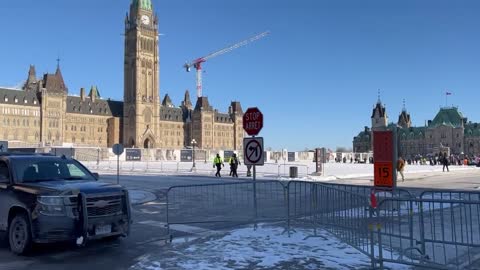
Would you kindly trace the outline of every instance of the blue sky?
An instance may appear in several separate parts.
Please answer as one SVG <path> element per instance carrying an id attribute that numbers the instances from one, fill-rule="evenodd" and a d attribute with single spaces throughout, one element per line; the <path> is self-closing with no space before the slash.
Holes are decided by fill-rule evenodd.
<path id="1" fill-rule="evenodd" d="M 381 89 L 390 119 L 396 121 L 404 98 L 415 125 L 423 125 L 425 120 L 433 119 L 440 106 L 445 104 L 445 89 L 454 93 L 449 99 L 449 105 L 456 105 L 470 120 L 480 122 L 480 15 L 480 1 L 408 0 L 396 1 L 372 0 L 368 1 L 272 0 L 203 0 L 153 0 L 154 9 L 159 14 L 161 31 L 160 58 L 161 65 L 160 82 L 161 97 L 166 93 L 179 105 L 185 89 L 195 90 L 195 75 L 184 71 L 181 64 L 262 31 L 271 30 L 270 36 L 240 49 L 213 59 L 204 65 L 204 93 L 215 107 L 225 112 L 231 100 L 240 100 L 244 108 L 257 105 L 264 113 L 265 124 L 262 132 L 267 146 L 297 150 L 321 146 L 351 146 L 352 138 L 370 122 L 371 110 L 377 99 L 377 89 Z M 0 43 L 0 86 L 14 86 L 26 78 L 29 64 L 36 64 L 38 75 L 56 70 L 56 57 L 60 54 L 62 71 L 70 93 L 78 94 L 80 87 L 98 86 L 103 97 L 123 98 L 123 21 L 131 0 L 88 0 L 76 1 L 54 0 L 16 0 L 0 2 L 2 29 Z"/>

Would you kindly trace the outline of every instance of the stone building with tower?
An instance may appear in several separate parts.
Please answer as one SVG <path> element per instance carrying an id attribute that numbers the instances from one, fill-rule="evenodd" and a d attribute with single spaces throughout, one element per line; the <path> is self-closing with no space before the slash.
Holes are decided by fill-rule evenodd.
<path id="1" fill-rule="evenodd" d="M 238 150 L 242 148 L 244 134 L 242 120 L 243 112 L 240 102 L 231 102 L 228 112 L 220 112 L 211 105 L 207 97 L 199 97 L 193 102 L 187 89 L 182 103 L 176 106 L 167 94 L 160 100 L 160 85 L 159 18 L 153 11 L 151 0 L 132 0 L 129 11 L 125 18 L 124 85 L 124 101 L 118 101 L 102 98 L 98 86 L 92 86 L 88 92 L 82 87 L 77 95 L 71 95 L 58 63 L 56 72 L 38 77 L 34 66 L 30 66 L 27 79 L 20 89 L 0 88 L 0 140 L 8 140 L 11 144 L 21 146 L 77 146 L 110 147 L 116 143 L 122 143 L 127 147 L 181 149 L 191 145 L 193 139 L 196 143 L 195 147 L 212 150 Z"/>
<path id="2" fill-rule="evenodd" d="M 372 131 L 381 130 L 390 130 L 397 129 L 398 133 L 399 154 L 406 158 L 413 158 L 418 155 L 424 156 L 437 154 L 443 149 L 448 148 L 451 154 L 458 155 L 464 154 L 471 157 L 480 155 L 480 124 L 471 122 L 461 113 L 457 107 L 445 107 L 441 108 L 435 117 L 431 120 L 426 121 L 425 125 L 416 127 L 412 125 L 412 121 L 411 116 L 404 106 L 400 114 L 396 123 L 389 123 L 386 109 L 379 98 L 373 109 L 371 119 L 372 123 L 371 127 L 365 127 L 353 140 L 353 148 L 355 152 L 367 152 L 372 151 L 372 145 L 373 136 Z"/>

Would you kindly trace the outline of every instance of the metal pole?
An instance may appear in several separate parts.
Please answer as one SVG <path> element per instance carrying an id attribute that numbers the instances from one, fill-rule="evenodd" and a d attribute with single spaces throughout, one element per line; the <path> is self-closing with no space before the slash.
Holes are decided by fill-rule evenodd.
<path id="1" fill-rule="evenodd" d="M 393 130 L 393 141 L 394 145 L 393 154 L 394 155 L 393 160 L 393 187 L 396 188 L 397 186 L 397 167 L 399 147 L 398 132 L 398 127 L 395 127 Z"/>
<path id="2" fill-rule="evenodd" d="M 196 166 L 195 161 L 195 144 L 193 144 L 193 168 L 194 170 Z"/>
<path id="3" fill-rule="evenodd" d="M 253 165 L 253 186 L 254 198 L 254 202 L 255 220 L 255 225 L 256 223 L 257 217 L 258 217 L 257 200 L 256 183 L 256 165 Z"/>
<path id="4" fill-rule="evenodd" d="M 117 155 L 117 184 L 119 184 L 119 155 Z"/>

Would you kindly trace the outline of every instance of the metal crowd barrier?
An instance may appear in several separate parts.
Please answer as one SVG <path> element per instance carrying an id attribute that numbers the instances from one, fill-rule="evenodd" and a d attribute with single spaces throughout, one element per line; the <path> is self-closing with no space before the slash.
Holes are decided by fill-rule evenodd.
<path id="1" fill-rule="evenodd" d="M 375 254 L 375 258 L 382 267 L 384 262 L 395 263 L 433 269 L 479 269 L 471 265 L 480 262 L 480 193 L 464 191 L 425 191 L 417 198 L 410 199 L 402 198 L 390 198 L 381 202 L 375 212 L 377 228 L 376 232 L 380 251 L 389 251 L 382 254 Z"/>
<path id="2" fill-rule="evenodd" d="M 260 181 L 256 182 L 241 182 L 199 185 L 175 186 L 169 188 L 167 194 L 167 222 L 168 226 L 178 224 L 224 223 L 244 223 L 285 220 L 285 195 L 286 190 L 282 182 L 278 181 Z"/>
<path id="3" fill-rule="evenodd" d="M 373 190 L 378 204 L 374 209 L 371 204 L 372 187 L 296 181 L 286 183 L 278 181 L 258 181 L 170 187 L 167 194 L 167 224 L 219 223 L 244 224 L 260 222 L 279 221 L 285 222 L 286 232 L 290 233 L 297 227 L 313 229 L 313 237 L 317 235 L 317 230 L 323 229 L 352 246 L 370 258 L 373 269 L 383 269 L 386 263 L 399 264 L 431 269 L 471 269 L 480 258 L 480 192 L 452 191 L 427 191 L 416 197 L 406 190 Z"/>

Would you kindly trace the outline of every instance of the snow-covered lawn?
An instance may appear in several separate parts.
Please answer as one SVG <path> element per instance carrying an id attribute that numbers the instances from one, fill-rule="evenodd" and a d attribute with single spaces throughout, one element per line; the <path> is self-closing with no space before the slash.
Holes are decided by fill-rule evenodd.
<path id="1" fill-rule="evenodd" d="M 295 163 L 267 163 L 263 166 L 257 166 L 257 176 L 260 178 L 272 178 L 289 179 L 289 168 L 293 166 L 298 167 L 299 179 L 304 180 L 325 181 L 354 178 L 373 178 L 373 164 L 328 163 L 324 165 L 324 176 L 314 176 L 310 175 L 315 171 L 315 163 L 311 162 L 297 162 Z M 121 174 L 128 174 L 148 173 L 153 174 L 178 174 L 215 175 L 215 170 L 211 162 L 206 163 L 201 161 L 196 161 L 196 169 L 192 173 L 192 163 L 188 162 L 157 161 L 151 162 L 128 162 L 122 161 L 120 164 Z M 407 179 L 411 174 L 426 173 L 438 173 L 442 172 L 442 166 L 418 165 L 407 165 L 405 171 Z M 116 161 L 102 161 L 98 164 L 95 162 L 83 162 L 86 166 L 95 171 L 115 173 L 117 166 Z M 480 168 L 468 166 L 450 166 L 451 172 L 469 170 L 480 170 Z M 238 169 L 240 177 L 246 176 L 247 167 L 242 165 Z M 222 175 L 228 175 L 229 169 L 228 163 L 222 170 Z"/>
<path id="2" fill-rule="evenodd" d="M 350 246 L 340 241 L 328 232 L 321 230 L 317 230 L 317 237 L 307 237 L 312 235 L 312 230 L 298 229 L 289 236 L 283 233 L 284 229 L 276 226 L 260 225 L 255 231 L 252 227 L 237 229 L 225 234 L 213 235 L 209 237 L 196 239 L 191 242 L 173 244 L 138 258 L 138 263 L 131 267 L 132 270 L 158 270 L 175 269 L 198 270 L 263 269 L 310 269 L 314 270 L 321 269 L 369 269 L 370 265 L 369 257 Z M 411 268 L 401 265 L 387 265 L 391 269 L 409 269 Z"/>

